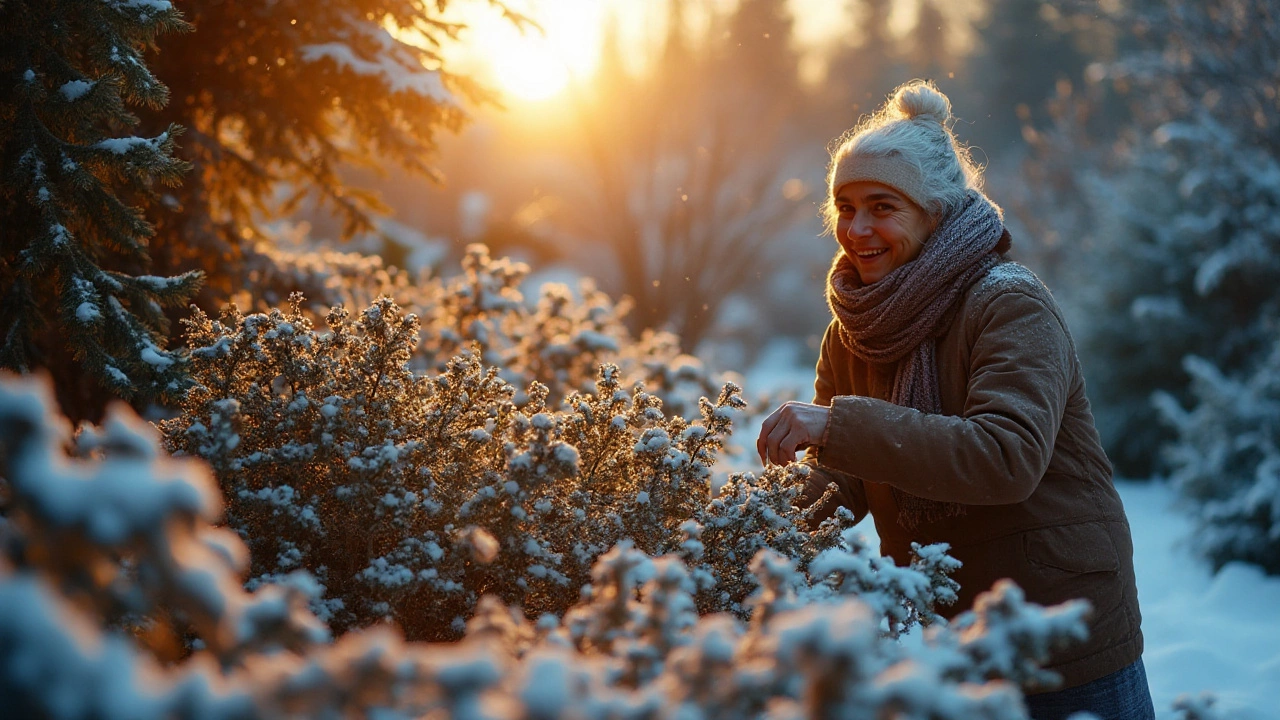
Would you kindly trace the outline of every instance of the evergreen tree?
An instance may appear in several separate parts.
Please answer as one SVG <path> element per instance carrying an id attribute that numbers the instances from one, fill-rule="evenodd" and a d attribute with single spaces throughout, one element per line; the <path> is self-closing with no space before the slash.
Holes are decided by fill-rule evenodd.
<path id="1" fill-rule="evenodd" d="M 1233 559 L 1257 563 L 1270 573 L 1280 573 L 1280 369 L 1280 195 L 1280 63 L 1274 50 L 1280 40 L 1280 14 L 1272 3 L 1256 0 L 1216 0 L 1192 8 L 1155 1 L 1142 8 L 1145 26 L 1165 43 L 1163 54 L 1138 56 L 1117 70 L 1117 79 L 1153 90 L 1155 100 L 1142 116 L 1156 123 L 1149 146 L 1139 155 L 1145 187 L 1164 190 L 1165 204 L 1150 207 L 1163 216 L 1135 214 L 1142 250 L 1162 264 L 1164 285 L 1155 294 L 1133 298 L 1132 305 L 1167 309 L 1180 344 L 1192 344 L 1184 375 L 1160 404 L 1179 434 L 1167 450 L 1174 478 L 1183 494 L 1195 503 L 1200 530 L 1192 541 L 1217 567 Z M 1175 401 L 1190 397 L 1190 414 L 1175 411 Z"/>
<path id="2" fill-rule="evenodd" d="M 873 111 L 893 88 L 907 80 L 909 72 L 898 48 L 890 34 L 889 21 L 892 6 L 889 0 L 850 0 L 848 5 L 857 33 L 856 38 L 835 50 L 829 64 L 828 79 L 825 84 L 824 95 L 835 107 L 825 113 L 831 115 L 835 128 L 830 134 L 837 133 L 855 125 L 860 116 Z"/>
<path id="3" fill-rule="evenodd" d="M 166 277 L 145 274 L 152 228 L 139 205 L 157 197 L 161 187 L 177 185 L 187 165 L 174 157 L 175 125 L 147 138 L 123 134 L 138 122 L 128 106 L 142 106 L 158 111 L 168 101 L 168 90 L 149 70 L 142 56 L 160 34 L 191 29 L 176 9 L 165 0 L 43 0 L 39 2 L 10 2 L 0 7 L 3 42 L 0 53 L 0 219 L 3 226 L 0 275 L 0 366 L 23 372 L 50 366 L 61 389 L 73 394 L 90 377 L 111 393 L 136 400 L 171 399 L 183 384 L 183 357 L 165 350 L 167 323 L 161 308 L 181 305 L 197 288 L 202 276 L 197 271 Z"/>
<path id="4" fill-rule="evenodd" d="M 387 210 L 374 193 L 352 181 L 351 167 L 377 168 L 392 161 L 411 172 L 437 177 L 431 163 L 439 130 L 458 130 L 467 119 L 462 100 L 485 102 L 494 96 L 469 78 L 448 71 L 441 56 L 443 46 L 458 39 L 464 26 L 443 19 L 449 0 L 346 0 L 342 2 L 282 1 L 244 3 L 200 2 L 185 8 L 196 33 L 164 42 L 152 63 L 156 75 L 171 87 L 176 101 L 165 113 L 144 115 L 145 126 L 159 128 L 171 119 L 189 129 L 179 155 L 194 169 L 159 209 L 153 255 L 159 267 L 168 271 L 204 269 L 208 279 L 200 304 L 212 310 L 249 282 L 263 221 L 286 215 L 307 201 L 335 214 L 347 235 L 378 230 L 375 220 Z M 495 6 L 522 27 L 528 22 L 496 0 L 475 3 Z"/>
<path id="5" fill-rule="evenodd" d="M 726 25 L 728 42 L 725 48 L 726 59 L 739 72 L 753 79 L 752 90 L 759 92 L 763 90 L 776 101 L 779 94 L 795 93 L 797 88 L 798 58 L 794 50 L 789 46 L 794 22 L 785 0 L 742 0 L 736 11 L 728 19 Z"/>
<path id="6" fill-rule="evenodd" d="M 1086 62 L 1073 44 L 1074 39 L 1056 9 L 1042 0 L 987 0 L 985 11 L 976 28 L 979 38 L 979 48 L 970 61 L 964 81 L 971 83 L 979 98 L 978 107 L 985 108 L 981 123 L 976 124 L 971 135 L 971 142 L 986 149 L 989 154 L 1021 149 L 1020 120 L 1017 111 L 1020 106 L 1036 113 L 1053 94 L 1057 80 L 1079 82 Z"/>
<path id="7" fill-rule="evenodd" d="M 1217 569 L 1232 561 L 1241 560 L 1259 565 L 1268 573 L 1280 575 L 1280 342 L 1276 344 L 1257 367 L 1237 378 L 1224 376 L 1211 362 L 1190 355 L 1183 364 L 1192 379 L 1193 406 L 1187 411 L 1169 394 L 1157 394 L 1157 404 L 1164 418 L 1177 432 L 1177 441 L 1167 446 L 1174 484 L 1191 504 L 1197 527 L 1192 544 Z"/>
<path id="8" fill-rule="evenodd" d="M 950 64 L 950 56 L 947 51 L 947 19 L 940 9 L 936 0 L 924 0 L 920 6 L 915 26 L 912 33 L 913 57 L 915 68 L 913 75 L 920 77 L 928 77 L 935 78 L 946 75 L 946 69 Z"/>
<path id="9" fill-rule="evenodd" d="M 1193 542 L 1217 566 L 1236 559 L 1258 563 L 1271 572 L 1280 571 L 1280 505 L 1275 428 L 1280 427 L 1275 340 L 1280 329 L 1280 159 L 1280 59 L 1273 50 L 1280 41 L 1280 12 L 1265 0 L 1216 0 L 1195 4 L 1150 0 L 1125 6 L 1110 22 L 1138 30 L 1139 45 L 1096 73 L 1129 100 L 1132 120 L 1109 147 L 1123 162 L 1118 173 L 1088 180 L 1103 191 L 1088 193 L 1086 210 L 1099 219 L 1095 251 L 1079 255 L 1095 289 L 1085 297 L 1081 341 L 1086 363 L 1097 371 L 1089 382 L 1103 414 L 1122 415 L 1117 456 L 1154 459 L 1157 440 L 1173 440 L 1163 448 L 1168 469 L 1201 523 Z M 1173 432 L 1152 438 L 1158 410 L 1149 402 L 1153 392 Z M 1092 171 L 1077 157 L 1058 157 L 1057 164 L 1087 178 Z"/>

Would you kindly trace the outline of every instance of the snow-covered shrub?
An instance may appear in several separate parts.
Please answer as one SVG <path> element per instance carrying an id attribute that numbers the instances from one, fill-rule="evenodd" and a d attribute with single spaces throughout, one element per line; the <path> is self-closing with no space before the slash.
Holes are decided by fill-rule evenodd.
<path id="1" fill-rule="evenodd" d="M 763 549 L 749 563 L 759 588 L 749 625 L 730 614 L 696 615 L 694 574 L 677 555 L 651 557 L 624 540 L 598 558 L 580 597 L 561 618 L 548 614 L 531 623 L 518 609 L 486 596 L 458 643 L 406 643 L 391 626 L 351 632 L 331 642 L 327 627 L 305 608 L 319 590 L 304 572 L 246 591 L 239 583 L 247 548 L 232 534 L 214 527 L 220 500 L 207 468 L 195 460 L 162 456 L 151 428 L 122 406 L 113 408 L 104 427 L 82 433 L 70 457 L 71 427 L 52 415 L 48 388 L 33 381 L 0 380 L 0 483 L 5 511 L 0 526 L 0 704 L 16 716 L 107 719 L 320 717 L 731 718 L 795 717 L 1026 718 L 1018 685 L 1042 679 L 1048 649 L 1084 634 L 1084 602 L 1046 609 L 1027 604 L 1014 585 L 1000 584 L 951 626 L 934 625 L 917 644 L 898 643 L 886 635 L 883 615 L 862 597 L 840 596 L 826 580 L 810 585 L 787 559 Z M 855 566 L 847 561 L 829 563 L 838 577 Z M 899 585 L 921 587 L 931 582 L 923 575 Z"/>
<path id="2" fill-rule="evenodd" d="M 381 296 L 406 297 L 413 279 L 410 274 L 387 266 L 379 256 L 321 248 L 306 247 L 306 236 L 298 234 L 294 236 L 283 236 L 256 243 L 245 251 L 244 263 L 250 285 L 232 296 L 232 301 L 240 307 L 264 311 L 286 304 L 291 295 L 299 293 L 308 299 L 307 311 L 322 318 L 332 306 L 365 307 Z"/>
<path id="3" fill-rule="evenodd" d="M 574 290 L 559 282 L 541 285 L 538 298 L 531 302 L 520 289 L 531 271 L 529 265 L 506 258 L 492 258 L 484 244 L 468 245 L 458 275 L 433 277 L 385 265 L 380 257 L 310 248 L 305 236 L 293 233 L 282 246 L 259 243 L 248 260 L 254 292 L 235 296 L 240 305 L 263 313 L 284 304 L 293 293 L 301 293 L 307 301 L 303 308 L 314 318 L 323 318 L 331 307 L 363 308 L 385 295 L 420 318 L 421 341 L 412 351 L 412 366 L 442 372 L 455 355 L 479 345 L 484 363 L 498 368 L 501 376 L 521 391 L 534 380 L 548 388 L 550 402 L 557 403 L 575 391 L 591 392 L 599 365 L 610 363 L 619 366 L 625 387 L 640 381 L 678 415 L 696 413 L 700 396 L 716 394 L 721 384 L 699 359 L 681 352 L 680 339 L 672 333 L 644 329 L 636 338 L 623 322 L 633 307 L 629 299 L 615 302 L 586 279 Z"/>
<path id="4" fill-rule="evenodd" d="M 802 467 L 734 476 L 720 497 L 711 500 L 711 468 L 730 431 L 732 414 L 744 406 L 736 385 L 726 384 L 714 402 L 702 399 L 696 421 L 664 414 L 661 400 L 638 385 L 624 387 L 617 365 L 601 366 L 592 393 L 571 392 L 557 407 L 549 404 L 547 387 L 534 381 L 520 394 L 474 351 L 461 352 L 439 374 L 414 372 L 409 366 L 419 335 L 418 319 L 384 298 L 353 319 L 340 307 L 329 313 L 327 334 L 317 332 L 295 298 L 289 310 L 244 316 L 229 308 L 219 321 L 198 314 L 190 325 L 192 386 L 180 416 L 161 424 L 171 450 L 208 459 L 228 500 L 228 522 L 252 549 L 251 588 L 302 568 L 310 571 L 325 589 L 315 609 L 340 630 L 393 617 L 411 638 L 457 636 L 482 594 L 521 605 L 528 614 L 562 614 L 578 597 L 597 557 L 626 537 L 647 554 L 680 553 L 692 566 L 701 610 L 747 612 L 744 602 L 754 589 L 746 565 L 765 547 L 806 566 L 823 551 L 844 548 L 889 579 L 895 570 L 840 535 L 853 521 L 846 513 L 811 535 L 803 531 L 809 515 L 792 507 L 804 481 Z M 951 598 L 945 570 L 931 575 L 926 587 L 902 591 L 914 608 L 894 619 L 894 626 L 931 618 L 932 602 Z M 828 572 L 851 573 L 837 563 Z"/>
<path id="5" fill-rule="evenodd" d="M 782 717 L 902 717 L 906 718 L 1023 717 L 1019 688 L 1056 681 L 1039 666 L 1053 647 L 1084 636 L 1086 604 L 1077 602 L 1046 610 L 1026 603 L 1020 589 L 1006 581 L 980 597 L 974 610 L 958 616 L 953 629 L 940 624 L 929 629 L 917 647 L 896 642 L 884 632 L 884 617 L 873 605 L 881 590 L 842 598 L 806 581 L 787 559 L 764 549 L 749 563 L 759 589 L 748 624 L 727 613 L 696 617 L 693 600 L 695 585 L 685 566 L 672 556 L 651 558 L 624 543 L 600 558 L 583 602 L 570 610 L 562 626 L 546 621 L 513 635 L 545 637 L 544 647 L 566 643 L 586 656 L 603 656 L 603 670 L 595 681 L 635 689 L 654 715 L 717 718 Z M 542 660 L 544 649 L 523 655 L 526 665 Z M 923 585 L 925 577 L 906 569 Z M 561 709 L 572 706 L 565 697 Z"/>
<path id="6" fill-rule="evenodd" d="M 203 705 L 232 714 L 250 698 L 219 697 L 218 689 L 192 679 L 156 687 L 150 683 L 163 674 L 158 662 L 179 657 L 183 635 L 194 635 L 210 657 L 225 665 L 273 649 L 298 649 L 328 638 L 328 630 L 305 609 L 313 585 L 303 575 L 251 594 L 242 589 L 237 574 L 247 560 L 244 546 L 232 533 L 212 525 L 222 504 L 209 472 L 200 463 L 163 457 L 155 430 L 122 404 L 113 405 L 102 428 L 81 439 L 78 458 L 66 455 L 72 441 L 69 422 L 51 416 L 52 394 L 43 382 L 5 378 L 0 386 L 0 485 L 4 490 L 0 573 L 0 703 L 16 717 L 125 717 L 193 715 L 192 708 Z M 134 637 L 101 631 L 103 626 L 134 625 Z"/>
<path id="7" fill-rule="evenodd" d="M 485 245 L 468 245 L 460 275 L 415 283 L 404 305 L 422 317 L 423 340 L 418 351 L 430 366 L 440 371 L 454 355 L 479 343 L 484 364 L 498 367 L 503 377 L 520 389 L 535 381 L 547 387 L 552 404 L 576 392 L 592 392 L 599 366 L 608 362 L 618 366 L 623 386 L 642 383 L 672 411 L 684 415 L 698 413 L 700 395 L 714 395 L 721 386 L 697 358 L 680 352 L 680 339 L 672 333 L 645 329 L 635 338 L 623 322 L 631 309 L 631 300 L 615 302 L 588 280 L 583 280 L 575 292 L 561 282 L 541 285 L 537 301 L 530 305 L 519 289 L 531 270 L 527 264 L 503 258 L 491 258 Z"/>
<path id="8" fill-rule="evenodd" d="M 1268 573 L 1280 574 L 1280 343 L 1276 344 L 1263 362 L 1250 373 L 1239 378 L 1226 375 L 1210 361 L 1192 356 L 1183 361 L 1184 368 L 1191 375 L 1194 404 L 1187 411 L 1169 394 L 1158 394 L 1156 400 L 1165 419 L 1177 431 L 1177 440 L 1166 448 L 1174 484 L 1189 503 L 1198 525 L 1191 541 L 1216 569 L 1236 559 L 1258 564 Z"/>

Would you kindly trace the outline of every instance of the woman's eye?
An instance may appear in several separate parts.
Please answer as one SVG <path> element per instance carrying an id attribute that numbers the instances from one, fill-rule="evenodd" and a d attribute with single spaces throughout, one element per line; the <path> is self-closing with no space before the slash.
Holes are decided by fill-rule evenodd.
<path id="1" fill-rule="evenodd" d="M 892 211 L 896 208 L 890 204 L 881 202 L 883 203 L 877 203 L 873 208 L 874 211 L 879 212 L 887 212 Z"/>

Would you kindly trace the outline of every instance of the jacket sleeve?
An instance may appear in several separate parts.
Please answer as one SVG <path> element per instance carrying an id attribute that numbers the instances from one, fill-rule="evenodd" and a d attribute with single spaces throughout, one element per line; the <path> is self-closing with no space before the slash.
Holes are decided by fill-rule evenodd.
<path id="1" fill-rule="evenodd" d="M 834 483 L 838 489 L 835 496 L 819 509 L 812 521 L 812 530 L 824 520 L 834 515 L 839 506 L 844 506 L 852 512 L 857 521 L 861 521 L 868 512 L 862 481 L 838 470 L 823 466 L 818 460 L 823 448 L 809 447 L 802 462 L 810 467 L 810 473 L 806 489 L 799 500 L 800 507 L 807 508 L 819 501 L 829 484 Z M 814 404 L 830 406 L 835 390 L 835 386 L 829 351 L 829 343 L 835 340 L 834 323 L 829 326 L 823 339 L 816 371 Z"/>
<path id="2" fill-rule="evenodd" d="M 1069 335 L 1056 313 L 1041 299 L 1022 291 L 1005 291 L 987 303 L 969 337 L 972 344 L 966 398 L 961 416 L 931 414 L 871 398 L 844 396 L 834 398 L 829 442 L 821 456 L 821 465 L 874 482 L 885 483 L 919 497 L 937 501 L 979 505 L 1010 504 L 1023 501 L 1033 493 L 1048 467 L 1069 396 L 1073 351 Z"/>

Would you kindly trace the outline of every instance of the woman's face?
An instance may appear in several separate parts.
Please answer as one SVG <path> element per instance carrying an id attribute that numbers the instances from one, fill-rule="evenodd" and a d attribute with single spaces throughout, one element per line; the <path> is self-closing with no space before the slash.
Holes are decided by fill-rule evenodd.
<path id="1" fill-rule="evenodd" d="M 837 188 L 835 202 L 837 212 L 836 237 L 844 251 L 854 264 L 864 285 L 874 284 L 894 270 L 917 257 L 934 227 L 934 223 L 923 209 L 889 186 L 869 181 L 855 181 Z"/>

